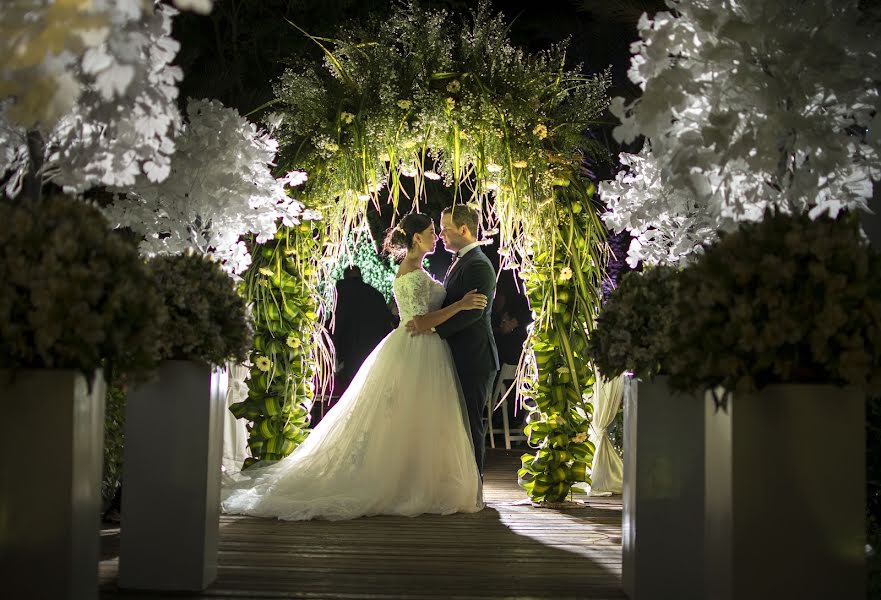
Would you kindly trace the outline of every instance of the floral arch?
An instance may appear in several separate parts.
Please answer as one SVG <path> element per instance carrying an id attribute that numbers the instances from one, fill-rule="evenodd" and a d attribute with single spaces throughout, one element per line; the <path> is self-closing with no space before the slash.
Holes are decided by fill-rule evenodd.
<path id="1" fill-rule="evenodd" d="M 536 318 L 519 371 L 518 386 L 530 409 L 527 431 L 532 452 L 523 456 L 520 482 L 535 501 L 564 499 L 573 484 L 589 480 L 594 447 L 587 439 L 591 408 L 586 399 L 592 388 L 595 373 L 584 354 L 598 308 L 607 249 L 605 232 L 594 198 L 594 185 L 582 175 L 585 156 L 595 150 L 586 130 L 607 105 L 608 74 L 587 76 L 566 67 L 565 44 L 534 55 L 512 46 L 504 18 L 482 3 L 465 24 L 443 11 L 428 11 L 411 4 L 393 16 L 342 30 L 334 40 L 309 36 L 323 49 L 323 63 L 289 68 L 275 88 L 276 98 L 267 117 L 281 143 L 280 168 L 305 170 L 309 176 L 299 194 L 312 221 L 280 231 L 275 240 L 258 248 L 244 282 L 256 302 L 258 331 L 250 397 L 233 408 L 236 415 L 253 421 L 248 445 L 257 458 L 282 458 L 303 439 L 308 416 L 303 403 L 312 393 L 309 382 L 316 371 L 326 376 L 330 355 L 323 331 L 317 279 L 345 253 L 351 234 L 363 229 L 368 204 L 390 203 L 396 210 L 403 194 L 418 208 L 427 179 L 442 179 L 458 201 L 472 203 L 482 211 L 482 232 L 500 236 L 500 268 L 518 269 Z"/>

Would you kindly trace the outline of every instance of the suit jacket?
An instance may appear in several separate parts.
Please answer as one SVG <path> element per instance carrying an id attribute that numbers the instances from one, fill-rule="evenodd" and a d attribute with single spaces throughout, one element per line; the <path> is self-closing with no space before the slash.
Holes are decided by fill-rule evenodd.
<path id="1" fill-rule="evenodd" d="M 435 328 L 441 338 L 448 341 L 459 373 L 484 373 L 499 370 L 499 360 L 491 324 L 492 301 L 496 285 L 496 275 L 491 263 L 479 247 L 475 247 L 458 260 L 449 273 L 444 283 L 447 293 L 443 306 L 447 306 L 459 300 L 468 292 L 474 289 L 488 297 L 487 307 L 482 310 L 477 309 L 462 311 Z"/>

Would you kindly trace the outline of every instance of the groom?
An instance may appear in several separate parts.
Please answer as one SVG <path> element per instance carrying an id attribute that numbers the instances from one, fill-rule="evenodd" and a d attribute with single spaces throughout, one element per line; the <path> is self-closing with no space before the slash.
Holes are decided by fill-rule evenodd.
<path id="1" fill-rule="evenodd" d="M 476 210 L 464 205 L 455 205 L 442 211 L 440 234 L 447 252 L 455 253 L 454 260 L 445 277 L 444 286 L 447 292 L 444 307 L 459 300 L 469 291 L 476 290 L 488 298 L 487 306 L 484 310 L 475 309 L 460 312 L 432 330 L 449 343 L 463 391 L 478 468 L 482 476 L 484 469 L 486 427 L 482 419 L 486 410 L 495 376 L 499 368 L 498 357 L 490 320 L 493 295 L 496 287 L 496 275 L 491 263 L 481 249 L 477 237 L 479 215 Z"/>

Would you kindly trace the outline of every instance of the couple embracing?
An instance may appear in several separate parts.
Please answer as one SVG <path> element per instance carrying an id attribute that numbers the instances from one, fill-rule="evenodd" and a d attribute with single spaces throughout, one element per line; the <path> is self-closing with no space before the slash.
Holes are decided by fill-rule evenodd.
<path id="1" fill-rule="evenodd" d="M 411 213 L 386 235 L 385 248 L 402 261 L 393 289 L 402 325 L 383 339 L 368 357 L 337 404 L 291 455 L 271 465 L 252 467 L 223 489 L 223 508 L 225 512 L 294 520 L 318 518 L 336 520 L 372 515 L 407 515 L 475 512 L 483 508 L 482 481 L 486 429 L 482 420 L 499 363 L 491 328 L 489 302 L 495 289 L 495 271 L 477 242 L 478 212 L 461 204 L 443 211 L 439 236 L 455 257 L 442 285 L 422 268 L 424 257 L 433 251 L 438 237 L 433 221 L 423 214 Z"/>

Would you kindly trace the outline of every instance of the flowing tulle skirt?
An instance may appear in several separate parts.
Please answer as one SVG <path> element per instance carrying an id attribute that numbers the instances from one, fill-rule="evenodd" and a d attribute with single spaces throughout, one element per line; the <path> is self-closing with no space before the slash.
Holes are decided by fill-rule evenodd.
<path id="1" fill-rule="evenodd" d="M 277 463 L 249 469 L 225 483 L 221 499 L 224 512 L 293 520 L 322 519 L 336 520 L 383 514 L 414 516 L 424 513 L 444 514 L 479 511 L 483 506 L 482 491 L 459 385 L 448 345 L 436 335 L 411 336 L 401 327 L 387 336 L 366 360 L 342 397 L 295 452 Z"/>

